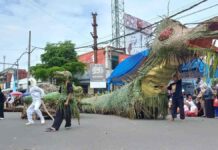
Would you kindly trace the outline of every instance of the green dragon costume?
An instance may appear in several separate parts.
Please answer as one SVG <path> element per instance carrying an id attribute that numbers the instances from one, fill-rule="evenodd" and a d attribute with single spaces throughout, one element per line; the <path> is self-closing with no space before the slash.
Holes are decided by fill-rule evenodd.
<path id="1" fill-rule="evenodd" d="M 81 101 L 91 105 L 84 105 L 81 109 L 85 112 L 107 114 L 114 114 L 126 117 L 133 118 L 150 119 L 165 118 L 167 114 L 167 104 L 166 87 L 173 73 L 178 70 L 178 65 L 198 57 L 207 55 L 209 61 L 213 55 L 214 61 L 214 71 L 218 64 L 218 54 L 212 42 L 214 39 L 218 39 L 218 17 L 215 17 L 200 24 L 194 28 L 188 28 L 177 21 L 166 18 L 156 27 L 155 38 L 152 44 L 150 55 L 141 67 L 138 72 L 136 72 L 132 81 L 121 88 L 109 94 L 106 94 L 101 96 L 84 99 Z M 208 42 L 207 47 L 200 45 L 201 40 Z"/>

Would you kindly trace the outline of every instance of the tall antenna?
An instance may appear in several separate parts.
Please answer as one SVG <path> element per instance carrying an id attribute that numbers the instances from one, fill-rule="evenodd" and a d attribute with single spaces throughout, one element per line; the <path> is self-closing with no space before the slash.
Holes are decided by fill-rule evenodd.
<path id="1" fill-rule="evenodd" d="M 113 41 L 112 46 L 118 48 L 124 48 L 125 46 L 125 37 L 121 38 L 118 38 L 119 37 L 123 35 L 125 35 L 124 18 L 124 0 L 111 0 L 111 7 L 112 23 L 112 39 L 117 38 L 116 40 Z"/>

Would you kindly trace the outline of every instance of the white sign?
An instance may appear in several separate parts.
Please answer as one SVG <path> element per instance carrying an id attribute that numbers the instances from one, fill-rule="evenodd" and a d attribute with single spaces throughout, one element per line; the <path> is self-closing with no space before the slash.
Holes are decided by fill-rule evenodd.
<path id="1" fill-rule="evenodd" d="M 102 64 L 91 64 L 90 67 L 90 81 L 105 81 L 106 77 L 105 66 Z"/>
<path id="2" fill-rule="evenodd" d="M 90 67 L 90 88 L 106 88 L 106 73 L 105 66 L 102 64 L 91 64 Z"/>
<path id="3" fill-rule="evenodd" d="M 106 88 L 106 82 L 90 82 L 90 88 Z"/>

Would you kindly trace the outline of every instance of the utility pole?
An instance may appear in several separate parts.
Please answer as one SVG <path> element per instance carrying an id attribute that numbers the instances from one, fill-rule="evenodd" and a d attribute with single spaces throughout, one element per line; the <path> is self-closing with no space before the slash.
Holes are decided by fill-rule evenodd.
<path id="1" fill-rule="evenodd" d="M 30 76 L 30 61 L 31 57 L 30 59 L 31 55 L 31 31 L 29 31 L 29 36 L 28 49 L 28 71 L 27 84 L 27 90 L 29 93 L 29 87 L 28 83 Z"/>
<path id="2" fill-rule="evenodd" d="M 19 62 L 18 58 L 16 63 L 17 67 L 17 73 L 16 71 L 17 77 L 17 91 L 19 88 L 19 63 L 17 62 Z"/>
<path id="3" fill-rule="evenodd" d="M 97 42 L 97 37 L 98 39 L 97 32 L 97 26 L 98 26 L 96 22 L 96 19 L 97 13 L 92 13 L 93 21 L 93 25 L 92 23 L 93 29 L 93 33 L 90 34 L 92 35 L 94 42 L 93 46 L 94 54 L 94 63 L 97 64 L 98 63 L 97 56 L 97 49 L 98 51 Z"/>
<path id="4" fill-rule="evenodd" d="M 5 70 L 5 62 L 6 56 L 3 56 L 3 70 Z"/>

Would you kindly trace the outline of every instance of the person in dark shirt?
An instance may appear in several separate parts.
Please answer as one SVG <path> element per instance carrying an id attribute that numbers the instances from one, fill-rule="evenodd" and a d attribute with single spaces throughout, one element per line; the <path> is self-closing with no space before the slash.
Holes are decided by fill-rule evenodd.
<path id="1" fill-rule="evenodd" d="M 2 92 L 1 87 L 0 90 L 0 118 L 1 120 L 4 119 L 4 103 L 6 99 L 3 93 Z"/>
<path id="2" fill-rule="evenodd" d="M 65 128 L 70 128 L 71 126 L 71 110 L 70 103 L 72 100 L 73 93 L 73 89 L 72 84 L 69 79 L 67 79 L 64 86 L 61 86 L 59 91 L 61 94 L 59 101 L 58 108 L 56 112 L 55 119 L 52 126 L 51 127 L 46 129 L 46 132 L 51 132 L 58 131 L 64 118 L 65 118 L 66 121 Z"/>
<path id="3" fill-rule="evenodd" d="M 181 119 L 185 119 L 184 108 L 184 102 L 182 90 L 182 78 L 181 80 L 180 76 L 178 72 L 173 75 L 173 83 L 172 83 L 168 86 L 168 90 L 170 90 L 172 94 L 172 110 L 171 115 L 172 113 L 172 120 L 171 118 L 172 122 L 177 116 L 177 109 L 179 106 L 180 118 Z"/>

